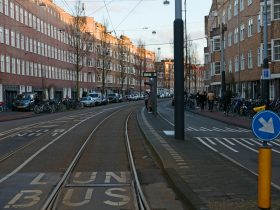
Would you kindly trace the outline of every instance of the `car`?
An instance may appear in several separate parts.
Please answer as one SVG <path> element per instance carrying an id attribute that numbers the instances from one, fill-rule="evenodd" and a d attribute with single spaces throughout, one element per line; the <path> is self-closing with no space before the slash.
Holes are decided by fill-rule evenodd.
<path id="1" fill-rule="evenodd" d="M 108 94 L 109 103 L 116 103 L 120 102 L 120 97 L 118 93 L 110 93 L 112 94 Z"/>
<path id="2" fill-rule="evenodd" d="M 85 107 L 91 107 L 95 106 L 95 102 L 92 97 L 88 96 L 84 97 L 82 97 L 80 101 Z"/>
<path id="3" fill-rule="evenodd" d="M 107 96 L 102 96 L 101 99 L 101 105 L 105 105 L 109 104 L 109 100 Z"/>
<path id="4" fill-rule="evenodd" d="M 35 102 L 35 98 L 39 97 L 38 96 L 37 93 L 31 92 L 24 92 L 26 93 L 18 94 L 14 100 L 13 110 L 19 110 L 30 111 L 34 110 Z"/>
<path id="5" fill-rule="evenodd" d="M 92 93 L 89 93 L 88 96 L 89 96 L 93 99 L 96 106 L 99 105 L 103 104 L 102 103 L 102 97 L 100 93 L 94 93 L 96 92 Z"/>

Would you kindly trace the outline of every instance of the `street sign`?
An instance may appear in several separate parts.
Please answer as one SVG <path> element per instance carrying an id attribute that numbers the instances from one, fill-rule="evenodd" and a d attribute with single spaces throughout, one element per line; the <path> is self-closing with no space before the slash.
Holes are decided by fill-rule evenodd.
<path id="1" fill-rule="evenodd" d="M 271 76 L 270 69 L 263 69 L 262 72 L 262 78 L 260 79 L 271 79 Z"/>
<path id="2" fill-rule="evenodd" d="M 279 136 L 280 132 L 280 117 L 275 113 L 271 111 L 269 111 L 265 110 L 267 111 L 262 111 L 257 113 L 254 117 L 252 121 L 251 127 L 254 134 L 257 138 L 262 140 L 265 141 L 271 141 L 275 139 Z"/>
<path id="3" fill-rule="evenodd" d="M 157 76 L 156 72 L 143 72 L 143 77 L 148 77 L 152 78 Z"/>

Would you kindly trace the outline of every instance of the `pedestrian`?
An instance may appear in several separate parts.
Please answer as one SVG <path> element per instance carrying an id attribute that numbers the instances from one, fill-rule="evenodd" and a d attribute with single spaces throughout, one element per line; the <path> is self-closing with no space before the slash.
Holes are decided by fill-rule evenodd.
<path id="1" fill-rule="evenodd" d="M 149 95 L 150 95 L 148 91 L 146 91 L 144 95 L 144 100 L 146 109 L 148 112 L 148 107 Z"/>
<path id="2" fill-rule="evenodd" d="M 148 99 L 148 113 L 152 113 L 152 93 L 150 93 Z"/>
<path id="3" fill-rule="evenodd" d="M 207 95 L 208 105 L 208 110 L 212 112 L 213 111 L 213 107 L 215 98 L 215 95 L 213 91 L 211 90 L 210 90 Z"/>
<path id="4" fill-rule="evenodd" d="M 232 94 L 231 90 L 227 89 L 224 94 L 223 98 L 224 106 L 224 114 L 228 115 L 229 110 L 229 106 L 231 102 Z"/>
<path id="5" fill-rule="evenodd" d="M 202 112 L 204 109 L 205 104 L 207 96 L 205 91 L 203 92 L 201 92 L 199 96 L 200 100 L 199 99 L 200 102 L 200 106 Z"/>

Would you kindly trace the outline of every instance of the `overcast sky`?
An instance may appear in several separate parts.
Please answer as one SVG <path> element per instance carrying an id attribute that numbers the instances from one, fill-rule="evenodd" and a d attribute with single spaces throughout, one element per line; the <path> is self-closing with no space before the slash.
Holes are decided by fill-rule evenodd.
<path id="1" fill-rule="evenodd" d="M 123 34 L 131 38 L 134 44 L 137 44 L 138 40 L 140 39 L 144 41 L 148 49 L 160 54 L 160 58 L 173 58 L 173 45 L 169 43 L 173 42 L 173 23 L 175 16 L 175 9 L 174 0 L 169 0 L 170 4 L 166 7 L 163 3 L 164 0 L 88 0 L 84 0 L 86 15 L 94 18 L 97 22 L 104 23 L 104 20 L 108 22 L 108 31 L 113 31 L 114 29 L 118 37 Z M 206 45 L 206 41 L 204 33 L 204 16 L 208 15 L 211 5 L 212 0 L 186 0 L 187 4 L 187 30 L 191 37 L 191 39 L 194 39 L 193 43 L 197 46 L 198 55 L 201 63 L 203 62 L 203 49 Z M 76 0 L 54 0 L 54 2 L 62 7 L 67 11 L 72 13 Z M 184 11 L 183 12 L 183 20 L 184 18 Z M 184 9 L 184 3 L 182 7 Z"/>

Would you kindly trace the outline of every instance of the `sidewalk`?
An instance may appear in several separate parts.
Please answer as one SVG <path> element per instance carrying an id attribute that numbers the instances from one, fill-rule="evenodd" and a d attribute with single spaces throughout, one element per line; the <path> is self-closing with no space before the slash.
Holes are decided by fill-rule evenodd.
<path id="1" fill-rule="evenodd" d="M 258 193 L 258 177 L 238 166 L 234 163 L 221 155 L 210 150 L 205 147 L 197 141 L 191 140 L 186 136 L 184 141 L 174 139 L 174 136 L 165 134 L 164 131 L 174 130 L 174 128 L 159 117 L 157 117 L 142 110 L 138 117 L 138 122 L 147 142 L 151 147 L 161 165 L 163 170 L 171 183 L 177 191 L 180 197 L 182 197 L 189 208 L 187 209 L 212 210 L 254 210 L 258 209 L 257 197 Z M 241 117 L 229 117 L 223 116 L 223 113 L 195 110 L 195 113 L 200 114 L 230 123 L 238 123 L 238 126 L 250 127 L 250 119 L 244 119 Z M 280 210 L 280 192 L 274 188 L 271 189 L 271 210 Z"/>
<path id="2" fill-rule="evenodd" d="M 205 109 L 202 111 L 201 112 L 200 108 L 197 108 L 193 110 L 188 110 L 188 111 L 202 115 L 219 121 L 241 127 L 249 129 L 251 129 L 251 122 L 253 120 L 248 117 L 236 115 L 237 116 L 227 116 L 221 111 L 215 111 L 211 112 L 207 109 Z"/>
<path id="3" fill-rule="evenodd" d="M 0 122 L 14 120 L 26 118 L 35 116 L 36 114 L 32 111 L 28 112 L 20 111 L 2 111 L 4 112 L 0 112 Z"/>

